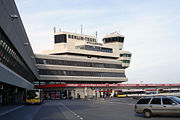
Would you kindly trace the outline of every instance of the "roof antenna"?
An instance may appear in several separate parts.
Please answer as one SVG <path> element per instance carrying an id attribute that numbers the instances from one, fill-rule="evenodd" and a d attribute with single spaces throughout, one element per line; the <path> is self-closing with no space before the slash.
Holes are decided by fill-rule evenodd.
<path id="1" fill-rule="evenodd" d="M 55 34 L 56 32 L 56 27 L 53 28 L 54 32 Z"/>
<path id="2" fill-rule="evenodd" d="M 96 30 L 96 39 L 98 34 Z"/>
<path id="3" fill-rule="evenodd" d="M 81 35 L 83 33 L 82 30 L 82 23 L 81 26 Z"/>

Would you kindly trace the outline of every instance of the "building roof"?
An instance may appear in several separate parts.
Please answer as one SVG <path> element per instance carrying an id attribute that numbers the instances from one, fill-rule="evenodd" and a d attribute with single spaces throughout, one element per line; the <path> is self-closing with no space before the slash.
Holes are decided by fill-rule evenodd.
<path id="1" fill-rule="evenodd" d="M 103 39 L 106 38 L 119 37 L 124 37 L 124 36 L 116 32 L 114 32 L 110 34 L 105 36 Z"/>

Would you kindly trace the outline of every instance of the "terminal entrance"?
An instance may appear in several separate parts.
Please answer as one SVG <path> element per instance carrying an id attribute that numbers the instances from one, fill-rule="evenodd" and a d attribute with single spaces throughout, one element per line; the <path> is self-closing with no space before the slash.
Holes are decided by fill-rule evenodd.
<path id="1" fill-rule="evenodd" d="M 44 99 L 49 100 L 54 100 L 58 99 L 56 100 L 61 99 L 70 99 L 71 93 L 67 91 L 69 90 L 49 90 L 51 91 L 44 90 Z"/>

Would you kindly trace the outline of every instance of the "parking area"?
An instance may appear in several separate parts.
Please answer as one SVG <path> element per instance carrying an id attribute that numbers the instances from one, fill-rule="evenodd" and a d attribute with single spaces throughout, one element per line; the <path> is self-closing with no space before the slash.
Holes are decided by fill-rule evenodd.
<path id="1" fill-rule="evenodd" d="M 148 119 L 143 117 L 143 115 L 137 114 L 134 111 L 134 105 L 136 102 L 136 100 L 129 98 L 108 98 L 110 99 L 102 100 L 104 99 L 96 100 L 91 100 L 93 99 L 87 100 L 48 100 L 44 101 L 44 103 L 40 105 L 28 105 L 2 116 L 0 116 L 0 120 L 20 120 L 18 119 L 25 120 L 76 120 L 126 120 L 143 120 Z M 180 116 L 156 116 L 149 119 L 153 120 L 179 120 Z"/>
<path id="2" fill-rule="evenodd" d="M 144 118 L 144 116 L 140 114 L 136 114 L 134 111 L 134 105 L 136 102 L 137 101 L 131 98 L 113 98 L 111 99 L 90 101 L 73 101 L 75 102 L 67 101 L 62 101 L 63 104 L 80 116 L 84 119 L 87 120 L 100 120 L 98 119 L 108 120 L 112 119 L 113 120 L 120 120 L 118 119 L 127 120 L 143 120 L 148 118 Z M 178 119 L 180 118 L 180 116 L 155 116 L 150 119 L 152 120 L 158 120 L 160 119 L 165 120 Z"/>

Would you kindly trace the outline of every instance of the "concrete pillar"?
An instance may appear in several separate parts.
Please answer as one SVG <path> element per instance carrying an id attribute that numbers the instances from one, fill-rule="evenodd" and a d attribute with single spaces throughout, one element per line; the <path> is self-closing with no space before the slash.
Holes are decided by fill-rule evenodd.
<path id="1" fill-rule="evenodd" d="M 88 92 L 88 90 L 86 86 L 84 89 L 84 94 L 85 100 L 88 96 L 87 90 Z"/>
<path id="2" fill-rule="evenodd" d="M 69 90 L 66 90 L 67 98 L 68 100 L 69 96 Z"/>
<path id="3" fill-rule="evenodd" d="M 71 95 L 73 100 L 75 97 L 75 90 L 71 90 Z"/>
<path id="4" fill-rule="evenodd" d="M 114 89 L 112 89 L 111 97 L 113 97 L 115 93 Z"/>
<path id="5" fill-rule="evenodd" d="M 93 89 L 92 91 L 93 99 L 95 99 L 96 95 L 96 91 Z"/>

